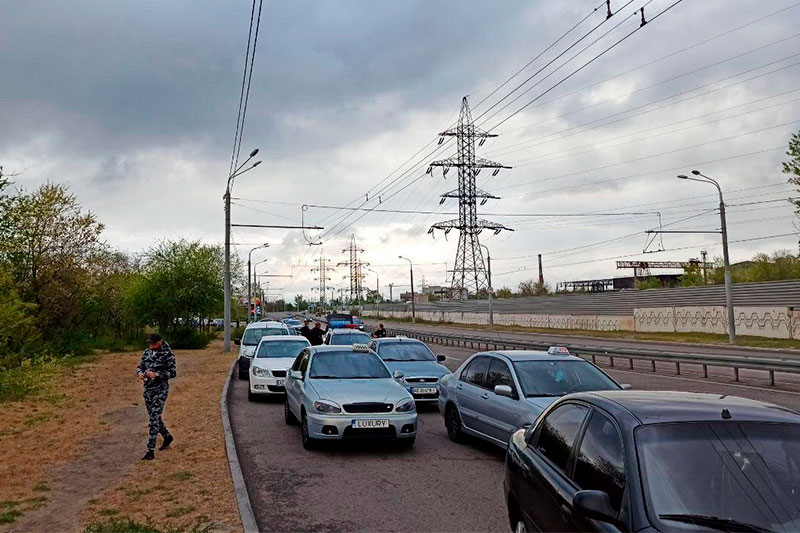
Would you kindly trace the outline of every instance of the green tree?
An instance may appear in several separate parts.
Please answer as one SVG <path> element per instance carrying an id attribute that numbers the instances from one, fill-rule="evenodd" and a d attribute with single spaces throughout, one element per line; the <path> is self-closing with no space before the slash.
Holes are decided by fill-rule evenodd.
<path id="1" fill-rule="evenodd" d="M 782 172 L 790 176 L 788 182 L 796 186 L 800 194 L 800 132 L 792 135 L 789 142 L 789 148 L 785 155 L 789 156 L 789 160 L 782 163 Z M 797 215 L 800 216 L 800 199 L 796 198 L 790 201 L 795 205 Z"/>
<path id="2" fill-rule="evenodd" d="M 295 303 L 295 306 L 298 311 L 304 311 L 308 309 L 308 303 L 304 298 L 302 294 L 297 294 L 294 299 Z"/>
<path id="3" fill-rule="evenodd" d="M 637 290 L 658 289 L 665 287 L 662 282 L 659 278 L 651 276 L 647 278 L 636 281 L 635 285 Z"/>
<path id="4" fill-rule="evenodd" d="M 551 293 L 550 288 L 547 284 L 540 284 L 537 280 L 532 279 L 521 282 L 518 286 L 520 296 L 539 296 Z"/>
<path id="5" fill-rule="evenodd" d="M 690 263 L 688 266 L 684 267 L 684 274 L 680 276 L 680 285 L 683 287 L 706 285 L 700 263 Z"/>
<path id="6" fill-rule="evenodd" d="M 505 299 L 513 297 L 513 293 L 511 289 L 505 286 L 500 289 L 496 290 L 496 294 L 497 298 L 503 298 Z"/>

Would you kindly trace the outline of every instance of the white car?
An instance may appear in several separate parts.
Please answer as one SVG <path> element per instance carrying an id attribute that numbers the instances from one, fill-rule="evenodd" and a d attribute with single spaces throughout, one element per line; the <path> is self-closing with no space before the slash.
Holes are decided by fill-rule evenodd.
<path id="1" fill-rule="evenodd" d="M 241 379 L 248 379 L 249 374 L 248 372 L 251 360 L 258 344 L 261 339 L 266 336 L 284 336 L 292 334 L 287 326 L 279 321 L 266 320 L 251 323 L 246 326 L 243 337 L 234 339 L 234 343 L 240 346 L 238 361 L 238 377 Z"/>
<path id="2" fill-rule="evenodd" d="M 249 369 L 249 379 L 248 400 L 253 401 L 259 395 L 277 395 L 285 393 L 284 385 L 287 372 L 301 351 L 311 345 L 305 337 L 291 335 L 293 336 L 266 336 L 261 339 L 257 347 Z"/>

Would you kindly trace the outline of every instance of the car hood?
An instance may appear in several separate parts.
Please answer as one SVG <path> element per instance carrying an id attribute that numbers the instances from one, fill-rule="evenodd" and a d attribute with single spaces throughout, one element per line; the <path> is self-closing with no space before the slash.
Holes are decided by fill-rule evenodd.
<path id="1" fill-rule="evenodd" d="M 313 379 L 309 381 L 317 393 L 320 399 L 327 399 L 338 403 L 375 402 L 397 403 L 399 400 L 410 397 L 407 391 L 392 378 L 382 378 L 380 379 Z"/>
<path id="2" fill-rule="evenodd" d="M 554 402 L 560 398 L 558 397 L 526 397 L 525 401 L 537 408 L 540 412 L 547 408 Z"/>
<path id="3" fill-rule="evenodd" d="M 289 369 L 297 358 L 283 358 L 271 357 L 265 358 L 254 358 L 252 362 L 252 366 L 273 370 L 274 369 Z"/>
<path id="4" fill-rule="evenodd" d="M 440 378 L 450 373 L 448 369 L 442 365 L 434 361 L 383 361 L 390 371 L 400 370 L 404 373 L 404 377 L 436 377 Z"/>

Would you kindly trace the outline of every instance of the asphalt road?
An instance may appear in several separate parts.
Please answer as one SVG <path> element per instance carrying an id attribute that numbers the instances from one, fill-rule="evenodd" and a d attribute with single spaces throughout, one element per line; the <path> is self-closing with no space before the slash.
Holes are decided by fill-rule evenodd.
<path id="1" fill-rule="evenodd" d="M 388 328 L 431 333 L 472 335 L 484 338 L 495 337 L 499 340 L 520 341 L 551 341 L 555 344 L 571 344 L 635 349 L 667 351 L 683 353 L 706 354 L 719 354 L 743 356 L 749 357 L 758 356 L 777 358 L 800 358 L 800 350 L 782 349 L 763 349 L 722 345 L 699 344 L 603 338 L 572 335 L 560 335 L 545 333 L 527 333 L 503 331 L 490 331 L 486 329 L 442 325 L 416 324 L 401 322 L 380 321 Z M 370 318 L 367 322 L 371 325 L 376 325 L 378 321 L 374 318 Z"/>
<path id="2" fill-rule="evenodd" d="M 476 441 L 463 445 L 454 444 L 448 439 L 440 414 L 435 410 L 420 411 L 418 438 L 413 450 L 402 450 L 387 443 L 346 443 L 311 452 L 302 449 L 298 427 L 284 425 L 282 399 L 248 403 L 246 382 L 234 378 L 231 386 L 229 408 L 238 454 L 256 517 L 261 531 L 509 531 L 502 489 L 503 453 L 493 446 Z M 606 368 L 613 377 L 638 389 L 694 391 L 743 396 L 779 404 L 800 411 L 800 386 L 782 389 L 766 388 L 756 379 L 733 385 L 725 375 L 707 380 L 693 374 L 678 376 Z M 471 350 L 435 346 L 433 351 L 447 355 L 447 365 L 453 370 L 471 354 Z"/>

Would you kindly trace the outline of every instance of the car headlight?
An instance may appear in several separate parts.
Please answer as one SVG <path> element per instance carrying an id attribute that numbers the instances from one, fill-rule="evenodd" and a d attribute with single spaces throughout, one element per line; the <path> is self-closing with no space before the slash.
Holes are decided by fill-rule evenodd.
<path id="1" fill-rule="evenodd" d="M 322 413 L 329 413 L 327 414 L 336 413 L 341 413 L 341 407 L 334 402 L 327 400 L 319 400 L 314 402 L 313 406 L 316 411 Z"/>
<path id="2" fill-rule="evenodd" d="M 415 403 L 413 399 L 408 398 L 400 401 L 395 408 L 396 412 L 410 412 L 415 410 Z"/>
<path id="3" fill-rule="evenodd" d="M 269 370 L 260 368 L 261 367 L 252 367 L 253 375 L 259 377 L 268 377 L 270 374 Z"/>

